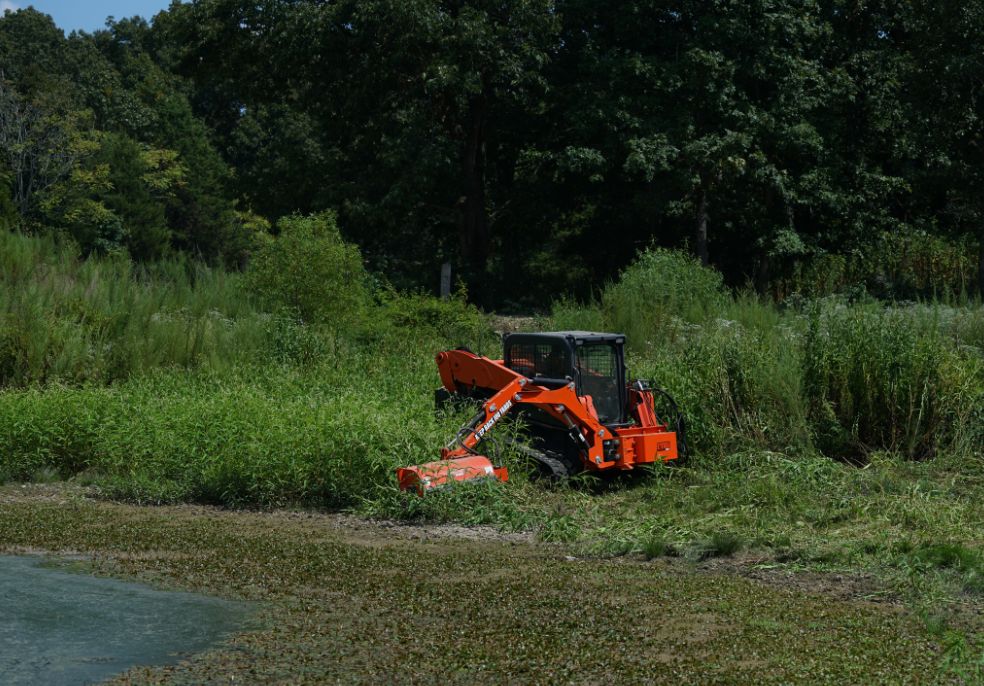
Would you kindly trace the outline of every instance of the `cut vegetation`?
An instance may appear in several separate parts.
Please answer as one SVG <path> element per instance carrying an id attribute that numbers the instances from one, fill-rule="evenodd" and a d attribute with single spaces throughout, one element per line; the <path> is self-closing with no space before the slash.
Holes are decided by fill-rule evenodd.
<path id="1" fill-rule="evenodd" d="M 0 489 L 0 550 L 29 546 L 84 555 L 96 573 L 129 577 L 166 587 L 200 591 L 261 602 L 260 626 L 176 667 L 131 670 L 115 683 L 496 683 L 511 682 L 535 684 L 621 682 L 662 684 L 929 683 L 939 679 L 940 646 L 920 622 L 891 605 L 852 600 L 832 600 L 824 595 L 692 570 L 687 565 L 572 558 L 558 550 L 522 543 L 458 538 L 431 528 L 429 536 L 325 515 L 302 513 L 244 514 L 184 506 L 153 509 L 93 502 L 57 489 Z"/>

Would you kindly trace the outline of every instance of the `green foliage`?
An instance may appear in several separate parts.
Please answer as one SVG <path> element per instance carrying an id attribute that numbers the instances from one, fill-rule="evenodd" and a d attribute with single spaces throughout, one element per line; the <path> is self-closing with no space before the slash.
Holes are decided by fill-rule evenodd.
<path id="1" fill-rule="evenodd" d="M 713 269 L 702 267 L 692 258 L 682 253 L 655 248 L 641 252 L 634 263 L 623 271 L 618 281 L 604 290 L 601 300 L 605 321 L 615 330 L 626 333 L 635 343 L 656 342 L 667 337 L 675 325 L 674 318 L 689 323 L 702 323 L 720 314 L 727 302 L 721 275 Z"/>
<path id="2" fill-rule="evenodd" d="M 31 479 L 42 473 L 97 479 L 112 494 L 145 502 L 197 501 L 252 506 L 304 503 L 326 506 L 352 506 L 390 492 L 394 467 L 431 457 L 462 417 L 435 418 L 432 409 L 433 362 L 428 352 L 453 345 L 447 338 L 463 328 L 488 337 L 481 314 L 460 300 L 446 301 L 388 293 L 371 318 L 382 323 L 340 337 L 334 307 L 347 306 L 346 321 L 354 322 L 370 304 L 339 298 L 319 305 L 329 324 L 304 324 L 288 308 L 271 315 L 257 311 L 245 296 L 242 277 L 181 260 L 140 267 L 123 255 L 82 260 L 70 244 L 8 233 L 0 234 L 0 380 L 7 389 L 0 393 L 0 438 L 9 449 L 0 462 L 2 479 Z M 364 276 L 356 250 L 341 242 L 330 215 L 284 221 L 278 250 L 260 253 L 269 276 L 276 265 L 302 276 L 304 264 L 335 287 L 352 285 L 337 270 L 351 268 L 358 288 Z M 323 265 L 316 261 L 338 257 L 343 263 Z"/>
<path id="3" fill-rule="evenodd" d="M 944 674 L 960 683 L 970 684 L 984 682 L 984 654 L 977 642 L 970 640 L 962 632 L 954 631 L 945 632 L 946 642 L 942 666 Z"/>
<path id="4" fill-rule="evenodd" d="M 21 226 L 67 230 L 87 250 L 125 245 L 140 259 L 174 249 L 242 268 L 256 247 L 240 219 L 242 212 L 278 217 L 335 210 L 369 266 L 405 291 L 434 285 L 441 264 L 450 260 L 481 306 L 541 308 L 558 293 L 585 299 L 632 261 L 639 246 L 687 247 L 720 270 L 728 284 L 778 296 L 866 292 L 880 298 L 963 298 L 982 287 L 982 128 L 978 81 L 984 47 L 973 29 L 984 15 L 980 0 L 944 12 L 928 3 L 892 3 L 856 12 L 821 3 L 627 3 L 618 10 L 570 0 L 513 3 L 369 0 L 330 3 L 230 0 L 173 4 L 150 23 L 136 18 L 108 22 L 105 30 L 65 37 L 49 17 L 29 8 L 0 18 L 0 155 L 17 181 L 10 188 Z M 116 144 L 115 194 L 87 149 L 107 133 L 138 143 L 159 178 L 139 184 Z"/>
<path id="5" fill-rule="evenodd" d="M 608 324 L 600 306 L 596 304 L 583 305 L 572 299 L 564 298 L 556 301 L 552 304 L 550 318 L 550 328 L 558 330 L 570 330 L 603 331 L 608 328 Z"/>
<path id="6" fill-rule="evenodd" d="M 715 454 L 726 454 L 737 449 L 753 447 L 783 452 L 799 453 L 809 448 L 810 442 L 806 419 L 806 402 L 802 392 L 801 361 L 796 340 L 791 334 L 780 329 L 763 332 L 748 329 L 735 321 L 727 320 L 684 331 L 666 341 L 647 346 L 644 353 L 630 357 L 632 375 L 650 379 L 657 385 L 668 389 L 680 405 L 687 420 L 689 446 L 693 450 Z"/>
<path id="7" fill-rule="evenodd" d="M 483 345 L 498 346 L 498 340 L 490 337 L 487 320 L 476 307 L 467 303 L 463 292 L 447 300 L 441 300 L 421 293 L 403 294 L 387 288 L 377 294 L 380 306 L 378 312 L 379 334 L 385 336 L 394 335 L 418 335 L 424 333 L 458 341 L 460 345 L 469 345 L 477 348 Z"/>
<path id="8" fill-rule="evenodd" d="M 769 288 L 780 299 L 795 293 L 812 297 L 822 297 L 837 294 L 849 295 L 870 294 L 885 299 L 941 298 L 953 301 L 966 298 L 977 278 L 977 267 L 973 246 L 964 241 L 956 241 L 925 231 L 883 233 L 864 250 L 851 254 L 823 253 L 794 261 L 789 276 L 778 276 L 771 281 Z"/>
<path id="9" fill-rule="evenodd" d="M 675 556 L 677 553 L 676 549 L 664 539 L 657 536 L 646 538 L 640 545 L 640 553 L 648 560 L 650 560 L 666 556 Z"/>
<path id="10" fill-rule="evenodd" d="M 165 207 L 154 195 L 153 191 L 162 194 L 167 192 L 171 182 L 157 174 L 138 144 L 127 137 L 107 134 L 94 161 L 95 165 L 105 165 L 109 171 L 107 179 L 109 188 L 103 197 L 103 202 L 117 216 L 124 231 L 123 244 L 136 260 L 150 260 L 162 257 L 170 245 L 170 234 L 165 219 Z"/>
<path id="11" fill-rule="evenodd" d="M 811 421 L 818 448 L 833 457 L 856 458 L 872 447 L 896 451 L 914 459 L 933 456 L 939 449 L 950 451 L 982 435 L 975 425 L 984 379 L 984 367 L 979 358 L 955 350 L 932 309 L 917 308 L 885 310 L 878 306 L 857 305 L 850 308 L 836 305 L 829 307 L 816 306 L 811 313 L 805 344 L 805 390 L 810 400 Z"/>
<path id="12" fill-rule="evenodd" d="M 96 486 L 104 496 L 144 503 L 203 502 L 235 507 L 307 506 L 351 509 L 376 517 L 491 524 L 507 529 L 535 529 L 543 539 L 607 554 L 703 559 L 749 552 L 777 562 L 819 568 L 870 567 L 920 602 L 950 593 L 980 595 L 984 570 L 977 540 L 984 397 L 981 357 L 982 310 L 934 305 L 896 307 L 831 300 L 780 309 L 753 296 L 729 297 L 691 261 L 667 258 L 647 274 L 671 273 L 662 316 L 630 346 L 631 375 L 649 377 L 675 395 L 689 423 L 690 462 L 652 469 L 648 476 L 548 489 L 529 481 L 522 456 L 486 446 L 511 469 L 510 483 L 466 484 L 422 499 L 396 490 L 393 468 L 432 460 L 469 413 L 433 413 L 433 352 L 462 344 L 499 350 L 484 316 L 460 297 L 446 301 L 384 289 L 363 301 L 357 321 L 308 323 L 286 306 L 267 314 L 246 296 L 245 277 L 177 259 L 143 266 L 121 254 L 81 260 L 75 247 L 44 237 L 2 234 L 0 249 L 0 444 L 0 481 L 71 479 Z M 566 301 L 556 311 L 572 328 L 587 320 L 609 329 L 608 311 Z M 296 230 L 318 245 L 329 222 L 319 217 L 292 219 L 274 245 Z M 833 425 L 851 451 L 834 452 L 826 441 Z M 862 457 L 863 470 L 818 454 L 818 446 L 834 457 Z M 699 272 L 693 279 L 673 272 L 683 262 Z M 326 240 L 330 250 L 346 249 L 335 232 Z M 320 259 L 321 251 L 300 251 L 298 259 Z M 609 298 L 610 307 L 634 300 Z"/>
<path id="13" fill-rule="evenodd" d="M 282 221 L 281 236 L 259 252 L 259 271 L 242 276 L 179 259 L 140 266 L 121 253 L 81 260 L 76 246 L 47 237 L 0 233 L 0 385 L 0 438 L 9 449 L 0 460 L 0 479 L 81 478 L 100 483 L 107 493 L 144 502 L 202 501 L 229 505 L 268 506 L 302 503 L 335 507 L 386 500 L 393 492 L 393 468 L 431 458 L 464 417 L 433 417 L 433 366 L 431 352 L 491 335 L 482 315 L 460 297 L 446 302 L 423 296 L 382 292 L 379 305 L 366 299 L 359 251 L 341 241 L 331 215 Z M 245 281 L 255 288 L 261 277 L 304 277 L 315 274 L 272 314 L 259 311 L 247 296 Z M 308 324 L 296 316 L 309 303 L 323 319 Z M 324 288 L 328 287 L 349 289 L 340 298 Z M 352 326 L 342 334 L 337 326 L 343 321 Z M 461 502 L 479 503 L 471 495 Z"/>
<path id="14" fill-rule="evenodd" d="M 863 461 L 872 450 L 888 450 L 919 460 L 939 453 L 979 456 L 984 433 L 984 366 L 981 362 L 981 309 L 937 305 L 888 307 L 871 303 L 851 304 L 836 298 L 779 311 L 775 306 L 746 295 L 734 298 L 721 289 L 720 276 L 688 257 L 663 251 L 642 253 L 636 263 L 602 293 L 602 306 L 580 307 L 567 300 L 555 305 L 553 327 L 622 330 L 629 335 L 631 375 L 648 378 L 671 392 L 687 416 L 689 445 L 698 452 L 720 455 L 751 447 L 799 455 L 817 449 L 834 458 Z"/>
<path id="15" fill-rule="evenodd" d="M 67 39 L 47 16 L 29 8 L 0 18 L 0 64 L 4 65 L 0 86 L 0 160 L 13 176 L 13 198 L 21 223 L 40 232 L 53 229 L 69 233 L 86 253 L 126 249 L 135 260 L 155 260 L 175 249 L 239 265 L 250 246 L 244 245 L 231 194 L 226 187 L 231 172 L 209 141 L 209 132 L 196 117 L 180 82 L 160 67 L 149 54 L 148 25 L 126 20 L 94 34 L 74 34 Z"/>
<path id="16" fill-rule="evenodd" d="M 33 238 L 5 232 L 0 233 L 0 386 L 19 386 L 53 382 L 111 382 L 160 367 L 225 368 L 256 354 L 266 347 L 265 316 L 256 311 L 244 296 L 240 276 L 181 259 L 137 266 L 124 253 L 105 258 L 81 259 L 74 244 L 56 241 L 54 237 Z"/>
<path id="17" fill-rule="evenodd" d="M 294 312 L 305 322 L 343 324 L 358 321 L 367 302 L 366 276 L 358 248 L 342 240 L 333 212 L 304 217 L 296 215 L 282 220 L 278 223 L 279 236 L 257 249 L 249 265 L 247 280 L 250 290 L 269 307 L 286 309 Z"/>
<path id="18" fill-rule="evenodd" d="M 981 559 L 979 553 L 958 544 L 937 543 L 924 545 L 913 553 L 913 559 L 936 568 L 971 570 L 981 565 Z"/>
<path id="19" fill-rule="evenodd" d="M 431 458 L 463 418 L 458 416 L 436 418 L 432 410 L 431 361 L 407 359 L 419 343 L 436 350 L 441 344 L 437 339 L 417 339 L 410 345 L 396 340 L 359 348 L 344 344 L 319 350 L 319 358 L 297 367 L 290 358 L 281 365 L 248 366 L 220 373 L 152 372 L 109 387 L 48 386 L 0 393 L 0 437 L 8 447 L 1 471 L 6 479 L 27 480 L 43 469 L 55 469 L 64 478 L 81 475 L 102 485 L 111 496 L 143 502 L 197 501 L 234 506 L 269 507 L 301 503 L 323 507 L 352 507 L 371 500 L 383 503 L 394 496 L 393 469 Z M 438 517 L 437 501 L 418 516 Z M 464 500 L 477 507 L 476 496 Z"/>
<path id="20" fill-rule="evenodd" d="M 0 164 L 0 231 L 10 231 L 15 227 L 18 220 L 18 214 L 12 198 L 11 191 L 12 179 L 9 173 L 4 173 Z"/>

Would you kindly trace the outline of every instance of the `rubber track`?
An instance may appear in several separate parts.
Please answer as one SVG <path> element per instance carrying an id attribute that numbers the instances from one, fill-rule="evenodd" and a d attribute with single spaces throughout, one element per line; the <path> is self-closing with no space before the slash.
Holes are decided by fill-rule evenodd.
<path id="1" fill-rule="evenodd" d="M 550 472 L 549 477 L 555 480 L 567 479 L 570 475 L 567 465 L 561 460 L 554 457 L 554 453 L 546 453 L 514 441 L 510 441 L 511 445 L 520 452 L 547 468 Z"/>

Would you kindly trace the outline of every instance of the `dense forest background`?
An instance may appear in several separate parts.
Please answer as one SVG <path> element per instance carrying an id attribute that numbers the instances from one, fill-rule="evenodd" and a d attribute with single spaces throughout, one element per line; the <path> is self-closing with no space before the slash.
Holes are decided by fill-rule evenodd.
<path id="1" fill-rule="evenodd" d="M 441 262 L 451 261 L 475 303 L 502 309 L 542 306 L 558 295 L 590 296 L 648 245 L 684 248 L 720 270 L 731 286 L 750 286 L 779 298 L 860 288 L 886 298 L 968 295 L 984 283 L 984 1 L 685 1 L 485 0 L 197 0 L 173 5 L 152 20 L 108 20 L 105 31 L 65 34 L 45 15 L 29 8 L 0 17 L 0 226 L 72 238 L 84 255 L 125 252 L 138 261 L 152 261 L 179 252 L 241 268 L 286 216 L 333 210 L 345 237 L 358 244 L 372 274 L 400 288 L 436 289 Z"/>

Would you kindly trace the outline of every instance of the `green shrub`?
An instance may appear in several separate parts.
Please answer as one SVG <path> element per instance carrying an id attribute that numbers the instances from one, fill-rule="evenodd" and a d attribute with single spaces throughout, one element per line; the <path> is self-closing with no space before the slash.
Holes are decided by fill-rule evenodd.
<path id="1" fill-rule="evenodd" d="M 47 390 L 33 389 L 19 392 L 9 391 L 0 393 L 0 442 L 4 446 L 0 470 L 7 480 L 29 480 L 36 474 L 47 469 L 56 470 L 64 479 L 88 469 L 99 451 L 99 433 L 118 406 L 119 396 L 109 389 L 83 403 L 77 402 L 78 396 L 72 391 L 62 388 L 52 388 Z"/>
<path id="2" fill-rule="evenodd" d="M 723 279 L 719 272 L 702 266 L 693 258 L 681 252 L 653 248 L 640 253 L 633 264 L 623 271 L 618 281 L 605 289 L 602 295 L 601 304 L 604 320 L 610 329 L 627 334 L 631 343 L 637 346 L 647 342 L 664 340 L 672 329 L 674 319 L 692 323 L 704 322 L 719 315 L 728 302 L 728 296 L 723 287 Z"/>
<path id="3" fill-rule="evenodd" d="M 326 212 L 317 215 L 287 217 L 278 222 L 279 236 L 255 251 L 247 272 L 247 284 L 263 304 L 272 309 L 284 309 L 296 312 L 302 322 L 344 325 L 360 320 L 367 303 L 366 275 L 358 248 L 342 240 L 334 213 Z"/>
<path id="4" fill-rule="evenodd" d="M 564 298 L 554 302 L 551 308 L 551 312 L 549 328 L 556 330 L 606 331 L 611 328 L 600 306 L 596 304 L 582 305 L 573 300 Z"/>
<path id="5" fill-rule="evenodd" d="M 333 329 L 298 324 L 290 318 L 268 317 L 270 348 L 242 367 L 150 370 L 108 387 L 91 384 L 72 386 L 53 384 L 0 392 L 0 480 L 29 480 L 51 469 L 64 478 L 82 476 L 103 486 L 110 495 L 142 502 L 196 501 L 236 506 L 269 507 L 297 503 L 325 507 L 357 507 L 368 501 L 384 501 L 395 493 L 394 468 L 433 460 L 466 417 L 453 414 L 436 417 L 433 411 L 433 386 L 438 382 L 432 354 L 451 345 L 439 332 L 423 327 L 384 337 L 339 336 Z M 467 307 L 434 303 L 435 308 L 447 307 L 471 313 Z"/>
<path id="6" fill-rule="evenodd" d="M 372 321 L 383 328 L 382 334 L 392 333 L 394 328 L 404 337 L 409 331 L 416 335 L 427 335 L 465 342 L 488 336 L 490 332 L 487 320 L 475 306 L 468 304 L 463 294 L 444 300 L 420 293 L 400 293 L 387 288 L 377 294 L 380 307 Z"/>

